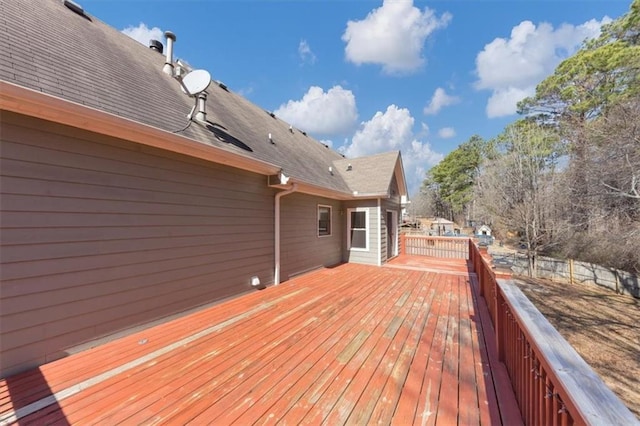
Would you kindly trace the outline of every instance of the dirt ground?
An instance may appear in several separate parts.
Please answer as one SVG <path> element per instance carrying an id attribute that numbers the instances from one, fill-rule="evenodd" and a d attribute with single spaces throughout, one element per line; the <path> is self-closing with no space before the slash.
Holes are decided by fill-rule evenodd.
<path id="1" fill-rule="evenodd" d="M 517 277 L 516 282 L 524 293 L 607 384 L 639 419 L 640 417 L 640 300 L 629 296 L 616 295 L 613 291 L 593 285 L 558 283 L 546 280 Z"/>

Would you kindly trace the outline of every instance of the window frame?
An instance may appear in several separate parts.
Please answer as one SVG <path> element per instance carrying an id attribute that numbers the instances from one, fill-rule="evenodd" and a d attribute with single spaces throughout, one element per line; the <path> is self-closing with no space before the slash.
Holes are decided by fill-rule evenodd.
<path id="1" fill-rule="evenodd" d="M 333 220 L 332 219 L 333 207 L 330 205 L 317 204 L 317 221 L 316 219 L 317 237 L 319 238 L 328 237 L 332 236 L 332 224 Z M 320 213 L 322 208 L 325 208 L 329 210 L 328 230 L 328 234 L 321 234 L 320 221 Z"/>
<path id="2" fill-rule="evenodd" d="M 369 220 L 370 214 L 368 208 L 363 208 L 351 208 L 347 209 L 347 244 L 348 250 L 353 251 L 357 251 L 368 252 L 370 249 L 370 228 L 371 228 Z M 362 230 L 364 229 L 365 233 L 365 247 L 352 247 L 351 235 L 353 230 Z M 352 228 L 351 220 L 351 216 L 353 212 L 360 213 L 365 213 L 365 228 L 356 228 Z"/>

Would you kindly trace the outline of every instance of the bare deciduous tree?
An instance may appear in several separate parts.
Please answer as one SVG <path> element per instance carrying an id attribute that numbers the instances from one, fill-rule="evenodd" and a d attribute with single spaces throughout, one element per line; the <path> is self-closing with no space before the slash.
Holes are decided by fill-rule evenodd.
<path id="1" fill-rule="evenodd" d="M 558 243 L 559 239 L 566 227 L 557 220 L 558 208 L 556 187 L 559 182 L 556 168 L 559 140 L 555 132 L 538 124 L 528 121 L 520 121 L 508 126 L 496 140 L 497 154 L 483 170 L 478 182 L 478 202 L 483 211 L 493 218 L 495 225 L 506 230 L 517 232 L 526 250 L 529 261 L 531 275 L 535 275 L 535 264 L 537 253 L 549 249 Z"/>
<path id="2" fill-rule="evenodd" d="M 640 99 L 633 98 L 612 107 L 607 113 L 589 123 L 585 130 L 585 144 L 588 148 L 589 155 L 573 167 L 579 167 L 587 171 L 587 181 L 589 188 L 589 195 L 583 201 L 589 212 L 589 225 L 586 231 L 578 232 L 570 236 L 565 243 L 562 251 L 565 256 L 636 272 L 640 272 Z"/>

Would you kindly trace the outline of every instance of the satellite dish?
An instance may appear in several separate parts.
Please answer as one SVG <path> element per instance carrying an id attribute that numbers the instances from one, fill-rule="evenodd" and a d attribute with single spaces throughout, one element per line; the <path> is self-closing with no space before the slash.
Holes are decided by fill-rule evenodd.
<path id="1" fill-rule="evenodd" d="M 183 90 L 190 96 L 195 96 L 204 91 L 208 88 L 211 83 L 211 76 L 209 72 L 205 70 L 195 70 L 188 73 L 181 81 Z"/>

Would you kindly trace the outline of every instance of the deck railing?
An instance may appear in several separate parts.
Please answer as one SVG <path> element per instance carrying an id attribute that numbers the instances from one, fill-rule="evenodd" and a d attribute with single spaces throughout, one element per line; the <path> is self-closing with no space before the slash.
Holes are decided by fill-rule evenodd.
<path id="1" fill-rule="evenodd" d="M 486 248 L 479 248 L 470 239 L 469 244 L 470 259 L 479 281 L 480 293 L 485 300 L 495 329 L 498 357 L 505 364 L 525 425 L 563 425 L 583 424 L 594 425 L 640 425 L 637 419 L 535 307 L 508 277 L 493 270 Z"/>
<path id="2" fill-rule="evenodd" d="M 425 256 L 442 258 L 469 259 L 469 239 L 461 237 L 442 237 L 422 235 L 403 234 L 401 240 L 401 247 L 402 253 L 409 255 Z"/>

